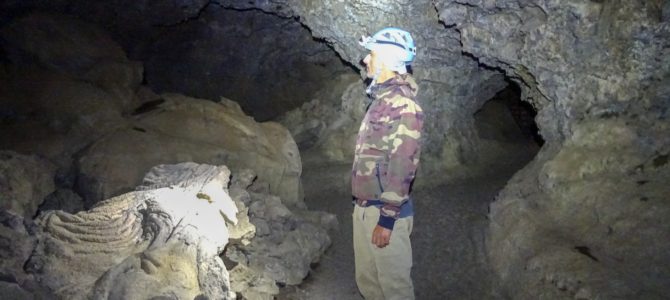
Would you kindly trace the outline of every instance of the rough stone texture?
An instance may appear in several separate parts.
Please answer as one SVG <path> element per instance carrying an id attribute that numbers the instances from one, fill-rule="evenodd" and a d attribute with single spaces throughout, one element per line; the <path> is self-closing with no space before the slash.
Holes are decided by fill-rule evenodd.
<path id="1" fill-rule="evenodd" d="M 248 218 L 255 230 L 255 237 L 248 242 L 233 242 L 227 247 L 225 255 L 226 263 L 231 275 L 231 289 L 236 292 L 245 299 L 271 299 L 280 292 L 279 286 L 300 284 L 310 271 L 312 264 L 317 262 L 331 243 L 327 231 L 337 226 L 337 221 L 334 215 L 328 213 L 298 209 L 290 209 L 284 205 L 278 197 L 267 194 L 250 192 L 246 190 L 252 185 L 255 176 L 251 170 L 245 170 L 234 177 L 230 189 L 231 195 L 239 207 L 247 207 L 244 211 L 248 211 Z"/>
<path id="2" fill-rule="evenodd" d="M 300 27 L 288 21 L 293 19 L 308 27 L 315 38 L 328 44 L 345 61 L 357 68 L 365 52 L 355 41 L 363 34 L 371 34 L 382 28 L 393 25 L 412 31 L 419 47 L 414 69 L 420 88 L 419 100 L 426 113 L 423 160 L 427 161 L 422 169 L 427 175 L 423 179 L 430 179 L 429 174 L 444 173 L 451 178 L 468 175 L 465 165 L 480 162 L 476 153 L 483 148 L 474 129 L 473 113 L 507 84 L 500 72 L 480 65 L 474 58 L 463 55 L 458 32 L 441 24 L 433 1 L 426 0 L 414 1 L 301 1 L 185 1 L 178 13 L 170 3 L 152 5 L 150 9 L 144 4 L 127 1 L 96 3 L 71 0 L 48 5 L 37 2 L 23 6 L 63 11 L 102 24 L 111 29 L 133 57 L 150 57 L 157 54 L 142 46 L 165 30 L 182 31 L 180 27 L 201 29 L 187 36 L 202 36 L 209 39 L 228 27 L 242 33 L 237 25 L 215 26 L 240 19 L 220 20 L 222 15 L 210 12 L 218 11 L 218 6 L 239 11 L 258 10 L 287 19 L 277 19 L 287 29 Z M 308 87 L 285 87 L 304 97 L 301 101 L 288 101 L 287 110 L 311 99 L 310 95 L 304 95 L 305 90 L 312 90 L 311 86 L 329 86 L 333 80 L 306 70 L 295 69 L 301 64 L 278 63 L 281 77 L 293 80 L 293 73 L 325 79 L 322 83 L 310 80 Z M 173 64 L 171 74 L 188 74 L 188 78 L 204 78 L 193 84 L 205 86 L 205 82 L 226 85 L 229 81 L 222 77 L 217 80 L 214 75 L 225 71 L 220 68 L 207 74 L 206 70 L 185 66 L 183 70 L 179 68 L 183 61 Z M 204 58 L 204 49 L 220 49 L 216 47 L 209 48 L 210 42 L 203 40 L 190 51 L 179 49 L 175 53 L 186 52 L 193 58 Z M 322 46 L 308 46 L 312 50 L 296 49 L 297 53 L 307 61 L 322 59 L 324 54 L 312 49 L 323 49 Z M 214 52 L 207 61 L 231 61 L 219 52 Z M 251 57 L 260 52 L 251 47 L 240 57 Z M 275 60 L 262 60 L 266 67 L 272 68 Z M 254 60 L 244 62 L 249 66 L 255 66 L 258 62 Z M 303 52 L 317 55 L 306 58 Z M 270 52 L 268 57 L 282 57 Z M 167 69 L 172 66 L 164 64 L 159 67 Z M 279 62 L 294 61 L 281 58 Z M 259 78 L 271 82 L 273 78 Z M 178 76 L 172 76 L 178 81 L 183 80 Z M 178 44 L 191 45 L 191 41 Z M 206 20 L 208 24 L 197 27 Z M 158 49 L 167 48 L 157 44 Z M 203 66 L 198 60 L 196 65 Z M 270 29 L 277 25 L 268 25 Z M 266 82 L 262 86 L 273 84 Z M 270 74 L 277 74 L 277 69 Z"/>
<path id="3" fill-rule="evenodd" d="M 98 203 L 89 210 L 72 214 L 59 210 L 43 211 L 36 220 L 36 228 L 26 227 L 22 218 L 0 209 L 0 290 L 6 295 L 19 298 L 98 299 L 148 299 L 154 297 L 167 297 L 171 299 L 196 299 L 201 296 L 210 299 L 234 299 L 236 294 L 247 299 L 271 299 L 280 292 L 278 285 L 299 285 L 330 244 L 327 230 L 336 226 L 335 216 L 327 213 L 301 210 L 292 211 L 281 203 L 277 196 L 247 192 L 256 176 L 251 170 L 242 170 L 228 188 L 230 173 L 225 166 L 202 165 L 190 162 L 173 165 L 158 165 L 146 174 L 137 190 Z"/>
<path id="4" fill-rule="evenodd" d="M 48 211 L 35 220 L 39 227 L 36 236 L 38 243 L 26 265 L 26 272 L 35 276 L 37 281 L 59 299 L 148 299 L 154 297 L 166 297 L 182 299 L 193 299 L 199 295 L 214 299 L 231 299 L 227 272 L 219 256 L 228 242 L 227 223 L 235 223 L 237 210 L 233 202 L 225 191 L 230 173 L 226 167 L 183 163 L 185 164 L 157 166 L 144 178 L 144 184 L 139 191 L 129 193 L 100 202 L 90 210 L 73 215 L 62 211 Z"/>
<path id="5" fill-rule="evenodd" d="M 0 293 L 7 299 L 31 299 L 33 295 L 34 290 L 30 290 L 30 286 L 34 284 L 34 278 L 23 271 L 23 267 L 30 255 L 36 244 L 36 239 L 29 234 L 29 230 L 24 224 L 23 218 L 3 209 L 0 212 Z"/>
<path id="6" fill-rule="evenodd" d="M 585 118 L 643 114 L 668 105 L 668 98 L 663 96 L 667 91 L 668 58 L 665 46 L 668 42 L 668 23 L 662 21 L 661 1 L 592 1 L 583 3 L 575 1 L 499 1 L 495 3 L 488 1 L 439 1 L 437 6 L 442 22 L 460 30 L 463 50 L 474 55 L 483 63 L 500 68 L 522 85 L 525 98 L 541 110 L 539 122 L 546 140 L 561 140 L 571 134 L 571 125 Z"/>
<path id="7" fill-rule="evenodd" d="M 270 192 L 279 196 L 289 206 L 303 206 L 302 189 L 300 184 L 301 164 L 299 152 L 288 131 L 279 124 L 270 122 L 258 123 L 244 114 L 234 102 L 223 98 L 220 103 L 173 94 L 164 94 L 160 100 L 144 107 L 131 121 L 131 126 L 116 131 L 97 141 L 82 154 L 78 162 L 79 174 L 77 189 L 88 205 L 109 197 L 133 189 L 140 181 L 144 173 L 154 165 L 184 161 L 191 161 L 214 164 L 225 164 L 234 170 L 249 168 L 259 174 L 259 180 L 269 183 Z"/>
<path id="8" fill-rule="evenodd" d="M 0 201 L 1 209 L 10 211 L 17 215 L 30 220 L 37 212 L 37 208 L 44 200 L 44 198 L 55 190 L 54 180 L 55 166 L 47 161 L 38 157 L 19 154 L 11 151 L 2 150 L 0 153 Z"/>
<path id="9" fill-rule="evenodd" d="M 668 293 L 670 243 L 658 237 L 669 235 L 670 228 L 664 221 L 670 213 L 667 198 L 668 167 L 665 163 L 670 147 L 667 113 L 670 59 L 668 54 L 670 27 L 660 1 L 439 1 L 436 6 L 444 23 L 459 30 L 464 49 L 486 64 L 501 69 L 522 87 L 523 97 L 538 108 L 538 124 L 547 143 L 534 162 L 514 177 L 491 208 L 491 224 L 489 255 L 507 293 L 514 299 L 555 298 L 599 299 L 624 298 L 661 299 Z"/>
<path id="10" fill-rule="evenodd" d="M 447 28 L 440 22 L 433 1 L 424 0 L 416 1 L 337 1 L 333 0 L 319 1 L 222 1 L 223 5 L 240 9 L 253 7 L 284 16 L 295 16 L 302 23 L 309 27 L 313 35 L 329 43 L 342 58 L 357 67 L 363 58 L 365 50 L 357 44 L 357 39 L 364 34 L 371 34 L 385 27 L 394 26 L 403 28 L 411 32 L 417 44 L 417 58 L 412 68 L 420 88 L 418 100 L 426 113 L 424 141 L 421 172 L 426 175 L 416 179 L 429 181 L 433 178 L 445 179 L 467 176 L 467 167 L 463 166 L 480 162 L 477 152 L 483 148 L 474 128 L 473 114 L 489 99 L 507 85 L 499 72 L 482 66 L 474 59 L 462 55 L 459 32 Z M 437 173 L 441 176 L 430 176 Z"/>
<path id="11" fill-rule="evenodd" d="M 505 76 L 520 85 L 523 99 L 532 103 L 538 111 L 537 121 L 546 143 L 538 157 L 515 177 L 491 207 L 491 225 L 488 245 L 489 254 L 503 291 L 514 299 L 561 298 L 661 298 L 668 293 L 669 246 L 663 237 L 668 236 L 667 219 L 668 126 L 670 49 L 670 6 L 663 1 L 456 0 L 324 1 L 224 1 L 220 5 L 238 9 L 259 9 L 285 17 L 294 17 L 309 28 L 314 36 L 330 44 L 344 60 L 356 65 L 364 53 L 356 43 L 357 36 L 391 25 L 402 27 L 412 32 L 417 40 L 419 53 L 414 68 L 421 90 L 419 100 L 427 113 L 426 130 L 422 172 L 441 174 L 431 177 L 441 181 L 463 175 L 464 167 L 482 162 L 479 153 L 487 147 L 478 136 L 472 115 L 505 84 Z M 126 21 L 144 16 L 158 24 L 172 24 L 188 18 L 197 18 L 204 1 L 185 1 L 183 9 L 169 4 L 146 5 L 120 1 L 107 4 L 110 9 L 100 13 L 102 23 L 107 23 L 115 13 L 127 29 L 138 24 Z M 61 1 L 72 5 L 74 12 L 102 6 L 76 1 Z M 125 5 L 137 11 L 125 13 Z"/>

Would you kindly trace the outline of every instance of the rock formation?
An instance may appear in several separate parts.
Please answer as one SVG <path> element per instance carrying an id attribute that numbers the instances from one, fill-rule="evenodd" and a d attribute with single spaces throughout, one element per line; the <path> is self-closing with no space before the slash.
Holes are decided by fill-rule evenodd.
<path id="1" fill-rule="evenodd" d="M 236 199 L 231 199 L 228 190 L 229 170 L 224 166 L 217 166 L 184 163 L 175 165 L 161 165 L 151 169 L 137 190 L 97 203 L 92 209 L 74 214 L 56 210 L 43 212 L 35 221 L 35 229 L 26 229 L 21 218 L 5 211 L 1 215 L 0 240 L 18 237 L 18 245 L 13 247 L 3 243 L 0 252 L 4 256 L 1 273 L 12 278 L 11 284 L 3 280 L 2 291 L 12 291 L 12 295 L 72 299 L 148 299 L 156 297 L 175 299 L 195 299 L 202 296 L 211 299 L 235 299 L 236 292 L 248 299 L 269 299 L 278 292 L 277 283 L 293 285 L 299 284 L 309 271 L 311 263 L 317 262 L 330 243 L 325 227 L 333 225 L 332 216 L 316 212 L 293 213 L 275 196 L 245 191 L 252 180 L 239 181 L 231 187 Z M 225 250 L 225 260 L 235 262 L 230 267 L 230 276 L 221 257 Z M 319 218 L 316 224 L 298 214 L 310 214 Z"/>
<path id="2" fill-rule="evenodd" d="M 176 94 L 165 94 L 154 100 L 151 106 L 146 106 L 129 119 L 130 126 L 118 130 L 98 140 L 82 153 L 78 161 L 79 173 L 77 188 L 88 202 L 94 202 L 133 188 L 148 169 L 157 164 L 180 161 L 193 161 L 217 164 L 227 164 L 234 170 L 245 168 L 254 169 L 260 180 L 269 184 L 269 192 L 278 195 L 288 204 L 294 206 L 302 206 L 300 175 L 302 170 L 299 152 L 288 131 L 276 123 L 257 123 L 251 118 L 245 115 L 233 101 L 223 99 L 221 103 L 191 98 Z"/>
<path id="3" fill-rule="evenodd" d="M 90 210 L 73 215 L 60 211 L 48 211 L 37 218 L 37 245 L 26 265 L 27 272 L 35 276 L 37 281 L 60 299 L 146 299 L 156 297 L 169 297 L 179 299 L 193 299 L 200 295 L 210 298 L 231 299 L 228 276 L 222 261 L 218 256 L 223 250 L 228 241 L 227 222 L 237 224 L 237 209 L 225 191 L 230 173 L 227 168 L 187 163 L 177 165 L 159 166 L 149 171 L 140 190 L 128 193 L 98 203 Z"/>
<path id="4" fill-rule="evenodd" d="M 98 201 L 132 190 L 151 167 L 158 164 L 191 161 L 230 165 L 232 169 L 252 168 L 259 176 L 259 180 L 269 184 L 269 192 L 280 196 L 289 206 L 303 206 L 300 182 L 301 165 L 298 149 L 287 131 L 276 123 L 257 123 L 243 113 L 237 104 L 227 99 L 220 100 L 223 104 L 190 98 L 175 94 L 156 95 L 145 87 L 140 87 L 142 66 L 126 58 L 122 49 L 97 27 L 60 15 L 39 13 L 27 15 L 2 28 L 3 48 L 8 54 L 8 63 L 1 64 L 0 78 L 4 83 L 0 88 L 3 121 L 0 126 L 3 132 L 0 141 L 1 148 L 47 157 L 58 166 L 58 173 L 69 177 L 63 187 L 76 190 L 83 197 L 87 208 Z"/>
<path id="5" fill-rule="evenodd" d="M 122 50 L 97 27 L 62 15 L 39 13 L 19 18 L 1 28 L 3 59 L 0 63 L 0 101 L 2 105 L 0 146 L 4 149 L 0 154 L 0 186 L 2 205 L 0 212 L 0 292 L 10 298 L 112 299 L 233 299 L 239 295 L 251 299 L 270 299 L 279 292 L 279 286 L 298 285 L 330 244 L 327 231 L 337 225 L 333 215 L 305 210 L 302 197 L 300 153 L 288 131 L 276 122 L 258 123 L 243 113 L 238 104 L 223 97 L 216 102 L 172 94 L 157 95 L 141 84 L 141 65 L 128 60 Z M 234 200 L 230 198 L 228 190 L 229 170 L 224 164 L 238 172 L 231 188 Z M 207 162 L 221 167 L 191 163 L 170 165 L 182 161 Z M 223 260 L 231 262 L 229 275 Z"/>

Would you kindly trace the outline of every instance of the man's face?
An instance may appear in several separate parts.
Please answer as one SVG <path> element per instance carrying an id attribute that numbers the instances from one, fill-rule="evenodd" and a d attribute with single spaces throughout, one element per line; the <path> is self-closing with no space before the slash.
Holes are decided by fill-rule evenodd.
<path id="1" fill-rule="evenodd" d="M 373 78 L 374 76 L 376 64 L 377 64 L 375 52 L 371 51 L 364 59 L 363 62 L 366 66 L 367 76 L 369 78 Z"/>

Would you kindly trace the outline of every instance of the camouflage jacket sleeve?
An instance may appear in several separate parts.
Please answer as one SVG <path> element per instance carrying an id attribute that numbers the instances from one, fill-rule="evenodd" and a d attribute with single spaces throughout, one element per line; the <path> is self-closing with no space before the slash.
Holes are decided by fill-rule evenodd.
<path id="1" fill-rule="evenodd" d="M 409 199 L 409 189 L 418 166 L 420 155 L 420 140 L 423 123 L 423 113 L 421 107 L 411 99 L 399 95 L 388 100 L 392 105 L 392 113 L 390 117 L 387 146 L 387 164 L 382 177 L 382 183 L 383 191 L 379 199 L 384 202 L 378 224 L 383 227 L 391 229 L 400 212 L 400 206 Z"/>

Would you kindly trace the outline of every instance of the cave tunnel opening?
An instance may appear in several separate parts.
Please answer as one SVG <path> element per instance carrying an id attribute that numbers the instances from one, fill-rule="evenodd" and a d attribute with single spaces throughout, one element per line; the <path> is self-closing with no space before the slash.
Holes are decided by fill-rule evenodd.
<path id="1" fill-rule="evenodd" d="M 217 101 L 222 97 L 238 102 L 243 110 L 259 122 L 272 120 L 308 101 L 333 78 L 344 72 L 353 72 L 352 67 L 343 61 L 328 44 L 313 37 L 308 28 L 296 19 L 283 17 L 256 9 L 231 9 L 209 4 L 194 20 L 146 34 L 156 37 L 144 46 L 130 46 L 129 53 L 131 57 L 145 62 L 146 83 L 157 92 L 177 92 L 196 97 Z"/>
<path id="2" fill-rule="evenodd" d="M 475 127 L 479 138 L 485 146 L 479 155 L 491 165 L 498 166 L 509 166 L 516 165 L 519 169 L 535 156 L 544 142 L 535 119 L 537 112 L 531 104 L 521 99 L 521 90 L 518 84 L 511 80 L 507 80 L 508 85 L 483 104 L 481 108 L 474 113 Z"/>

